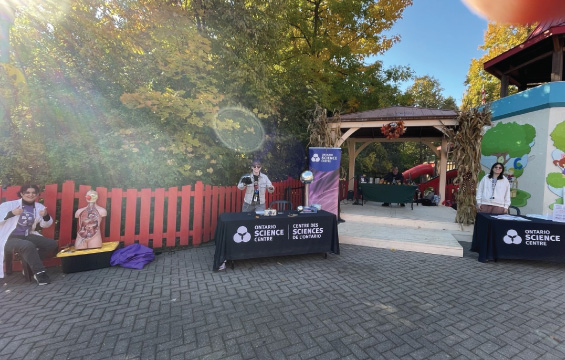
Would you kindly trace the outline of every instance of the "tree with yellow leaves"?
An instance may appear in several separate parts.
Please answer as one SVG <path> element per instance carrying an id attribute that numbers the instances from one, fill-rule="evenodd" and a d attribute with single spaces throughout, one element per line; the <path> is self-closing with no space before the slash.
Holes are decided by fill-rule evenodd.
<path id="1" fill-rule="evenodd" d="M 512 25 L 490 22 L 484 36 L 484 44 L 478 48 L 486 52 L 480 59 L 472 59 L 465 82 L 467 86 L 462 101 L 462 109 L 468 109 L 476 106 L 480 106 L 482 102 L 482 89 L 484 88 L 486 102 L 491 102 L 500 98 L 500 80 L 485 71 L 483 65 L 488 61 L 525 41 L 530 32 L 535 28 L 535 24 L 527 25 Z M 511 86 L 509 90 L 509 95 L 518 91 L 515 87 Z"/>

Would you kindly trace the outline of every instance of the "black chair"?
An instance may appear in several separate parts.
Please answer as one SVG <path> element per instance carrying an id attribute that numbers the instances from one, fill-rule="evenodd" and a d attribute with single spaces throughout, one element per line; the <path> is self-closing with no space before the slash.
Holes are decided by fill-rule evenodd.
<path id="1" fill-rule="evenodd" d="M 521 215 L 520 209 L 518 207 L 514 206 L 510 206 L 508 210 L 508 214 L 515 215 Z M 513 213 L 514 212 L 516 213 Z"/>
<path id="2" fill-rule="evenodd" d="M 277 212 L 292 211 L 293 207 L 291 202 L 286 200 L 275 200 L 277 201 L 272 201 L 269 206 L 269 208 L 272 208 L 277 210 Z"/>

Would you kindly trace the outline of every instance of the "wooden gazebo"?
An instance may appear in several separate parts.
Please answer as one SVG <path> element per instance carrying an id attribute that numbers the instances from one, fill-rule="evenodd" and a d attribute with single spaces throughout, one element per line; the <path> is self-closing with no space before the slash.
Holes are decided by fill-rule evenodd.
<path id="1" fill-rule="evenodd" d="M 452 110 L 443 110 L 423 108 L 399 106 L 341 115 L 340 121 L 334 118 L 329 118 L 330 127 L 337 139 L 336 146 L 340 146 L 347 141 L 349 156 L 348 180 L 354 179 L 355 160 L 359 153 L 371 143 L 380 142 L 421 142 L 429 146 L 440 159 L 440 182 L 439 186 L 441 198 L 445 199 L 446 172 L 447 160 L 447 139 L 443 131 L 444 127 L 457 127 L 457 113 Z M 388 139 L 381 132 L 381 126 L 397 121 L 403 121 L 406 132 L 398 138 Z M 433 142 L 441 142 L 441 151 L 437 150 Z M 349 190 L 353 190 L 353 181 L 349 181 Z"/>
<path id="2" fill-rule="evenodd" d="M 555 19 L 540 23 L 523 43 L 484 63 L 484 70 L 501 80 L 500 98 L 508 96 L 508 85 L 516 85 L 520 91 L 545 83 L 563 80 L 564 66 L 563 56 L 565 36 L 565 19 Z"/>

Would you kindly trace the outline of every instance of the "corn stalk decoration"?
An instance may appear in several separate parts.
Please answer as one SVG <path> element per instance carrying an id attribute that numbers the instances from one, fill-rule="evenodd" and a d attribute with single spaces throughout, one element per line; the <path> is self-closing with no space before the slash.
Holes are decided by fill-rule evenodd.
<path id="1" fill-rule="evenodd" d="M 444 127 L 444 131 L 453 145 L 453 158 L 457 166 L 458 174 L 454 182 L 459 188 L 456 194 L 457 210 L 455 222 L 466 225 L 473 224 L 476 216 L 476 191 L 478 176 L 481 169 L 480 159 L 481 157 L 481 143 L 483 126 L 492 126 L 490 109 L 485 106 L 479 111 L 477 108 L 461 111 L 458 116 L 458 126 L 456 129 Z"/>
<path id="2" fill-rule="evenodd" d="M 327 110 L 317 104 L 308 126 L 309 140 L 308 147 L 336 147 L 340 134 L 340 130 L 339 126 L 340 122 L 340 116 L 336 113 L 333 117 L 333 119 L 337 119 L 338 126 L 332 130 L 328 124 Z"/>

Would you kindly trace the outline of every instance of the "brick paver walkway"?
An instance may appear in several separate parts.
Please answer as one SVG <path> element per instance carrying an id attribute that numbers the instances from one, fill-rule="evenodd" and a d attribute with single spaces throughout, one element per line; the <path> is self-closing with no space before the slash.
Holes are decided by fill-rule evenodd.
<path id="1" fill-rule="evenodd" d="M 25 283 L 19 273 L 5 278 L 0 297 L 2 309 L 0 317 L 0 358 L 7 359 L 381 359 L 565 359 L 565 266 L 561 264 L 521 261 L 501 261 L 497 263 L 478 263 L 476 254 L 467 252 L 470 243 L 463 243 L 465 253 L 463 258 L 345 245 L 341 246 L 342 254 L 329 256 L 311 255 L 262 259 L 237 263 L 235 269 L 217 273 L 211 271 L 214 247 L 210 245 L 160 255 L 143 270 L 112 268 L 65 275 L 56 268 L 48 270 L 54 282 L 47 286 Z"/>

